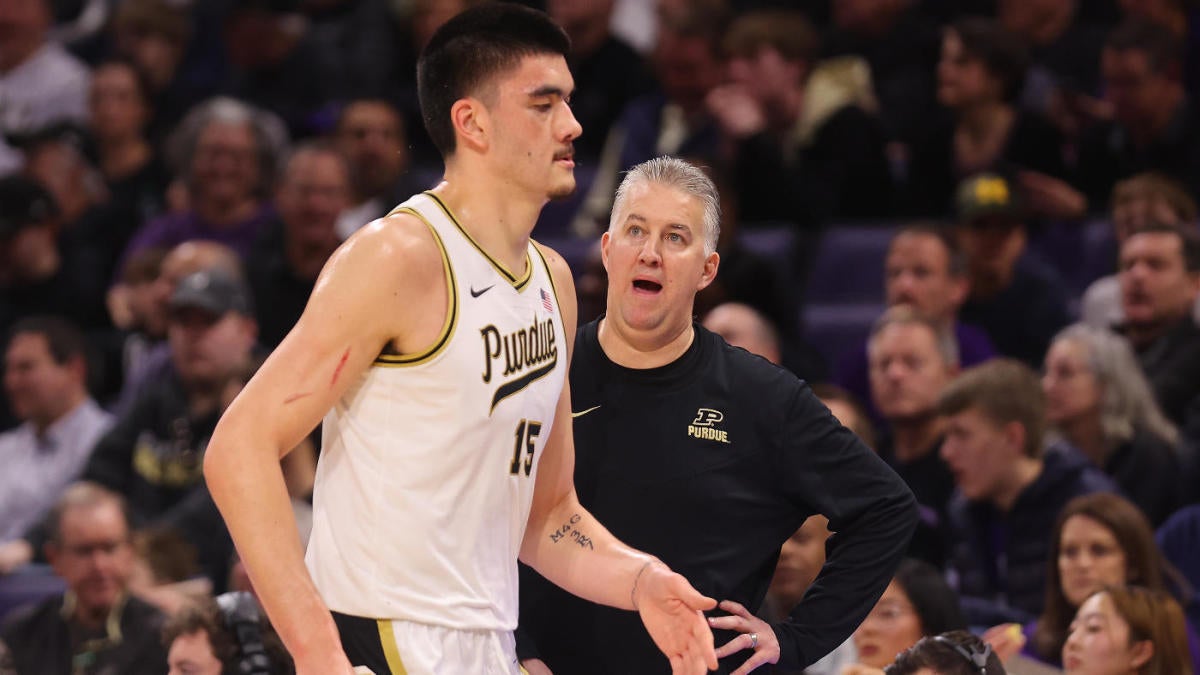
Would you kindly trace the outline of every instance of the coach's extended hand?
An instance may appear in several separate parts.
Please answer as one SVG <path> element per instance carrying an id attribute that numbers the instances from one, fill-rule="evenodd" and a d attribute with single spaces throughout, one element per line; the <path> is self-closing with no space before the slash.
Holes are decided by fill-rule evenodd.
<path id="1" fill-rule="evenodd" d="M 704 596 L 694 589 L 684 577 L 671 571 L 666 565 L 656 561 L 648 564 L 639 574 L 632 592 L 633 603 L 655 644 L 669 659 L 674 675 L 703 674 L 718 667 L 712 633 L 702 612 L 715 608 L 716 600 Z"/>

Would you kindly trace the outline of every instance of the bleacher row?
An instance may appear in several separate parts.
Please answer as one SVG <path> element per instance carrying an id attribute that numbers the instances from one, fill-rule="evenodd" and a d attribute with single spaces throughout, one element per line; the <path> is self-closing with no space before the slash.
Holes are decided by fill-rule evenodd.
<path id="1" fill-rule="evenodd" d="M 799 310 L 798 323 L 805 338 L 832 364 L 847 345 L 861 344 L 884 307 L 884 261 L 890 240 L 904 223 L 843 223 L 830 225 L 815 241 L 814 250 L 801 253 L 797 228 L 785 222 L 743 224 L 736 235 L 741 245 L 766 261 L 787 286 L 801 289 L 802 297 L 795 299 Z M 1106 219 L 1079 223 L 1063 223 L 1050 226 L 1031 236 L 1028 254 L 1036 256 L 1057 270 L 1073 302 L 1072 313 L 1077 314 L 1077 301 L 1091 282 L 1115 270 L 1116 248 L 1111 225 Z M 592 241 L 568 234 L 566 228 L 544 218 L 533 236 L 561 253 L 578 275 Z"/>

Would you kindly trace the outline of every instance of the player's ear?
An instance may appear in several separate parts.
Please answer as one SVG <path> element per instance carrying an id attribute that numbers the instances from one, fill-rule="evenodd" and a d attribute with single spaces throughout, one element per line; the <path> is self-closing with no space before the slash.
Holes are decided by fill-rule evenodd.
<path id="1" fill-rule="evenodd" d="M 706 256 L 703 270 L 701 278 L 697 286 L 697 291 L 702 290 L 711 284 L 718 272 L 720 257 L 715 250 Z"/>
<path id="2" fill-rule="evenodd" d="M 480 100 L 472 97 L 464 97 L 455 102 L 451 109 L 451 119 L 457 138 L 457 144 L 465 146 L 477 152 L 485 151 L 489 145 L 490 141 L 491 124 L 487 109 Z"/>

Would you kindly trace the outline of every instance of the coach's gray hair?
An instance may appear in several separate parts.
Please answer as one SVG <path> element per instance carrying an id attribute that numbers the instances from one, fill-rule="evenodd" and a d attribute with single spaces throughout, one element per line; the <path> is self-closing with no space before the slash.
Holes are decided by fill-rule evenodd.
<path id="1" fill-rule="evenodd" d="M 868 348 L 874 343 L 878 335 L 888 327 L 894 325 L 915 325 L 922 326 L 930 330 L 934 337 L 936 349 L 944 364 L 949 368 L 958 367 L 960 360 L 957 339 L 953 332 L 907 305 L 898 305 L 888 309 L 876 320 L 872 326 L 868 340 Z"/>
<path id="2" fill-rule="evenodd" d="M 1125 338 L 1111 331 L 1077 322 L 1065 328 L 1054 337 L 1052 344 L 1066 340 L 1082 345 L 1086 349 L 1086 364 L 1096 379 L 1101 391 L 1100 418 L 1101 433 L 1109 447 L 1114 447 L 1131 439 L 1137 430 L 1142 430 L 1172 445 L 1179 440 L 1178 430 L 1164 415 L 1155 399 L 1151 388 L 1131 348 Z"/>
<path id="3" fill-rule="evenodd" d="M 630 191 L 643 184 L 656 183 L 677 189 L 700 200 L 704 210 L 703 216 L 705 251 L 706 255 L 715 251 L 719 237 L 721 212 L 719 194 L 713 182 L 701 168 L 678 158 L 665 156 L 652 159 L 635 166 L 628 171 L 617 189 L 610 218 L 609 231 L 612 232 Z"/>

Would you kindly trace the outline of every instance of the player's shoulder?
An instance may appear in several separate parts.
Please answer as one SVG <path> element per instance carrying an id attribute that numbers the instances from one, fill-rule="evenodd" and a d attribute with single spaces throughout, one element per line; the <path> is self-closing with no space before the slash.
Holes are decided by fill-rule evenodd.
<path id="1" fill-rule="evenodd" d="M 573 281 L 572 273 L 564 257 L 552 248 L 531 238 L 530 241 L 545 261 L 549 272 L 557 283 L 569 281 Z"/>
<path id="2" fill-rule="evenodd" d="M 362 266 L 384 274 L 390 271 L 394 273 L 425 272 L 425 267 L 434 268 L 441 266 L 441 254 L 437 240 L 429 226 L 420 218 L 412 213 L 397 210 L 366 225 L 354 233 L 342 246 L 339 254 Z"/>

